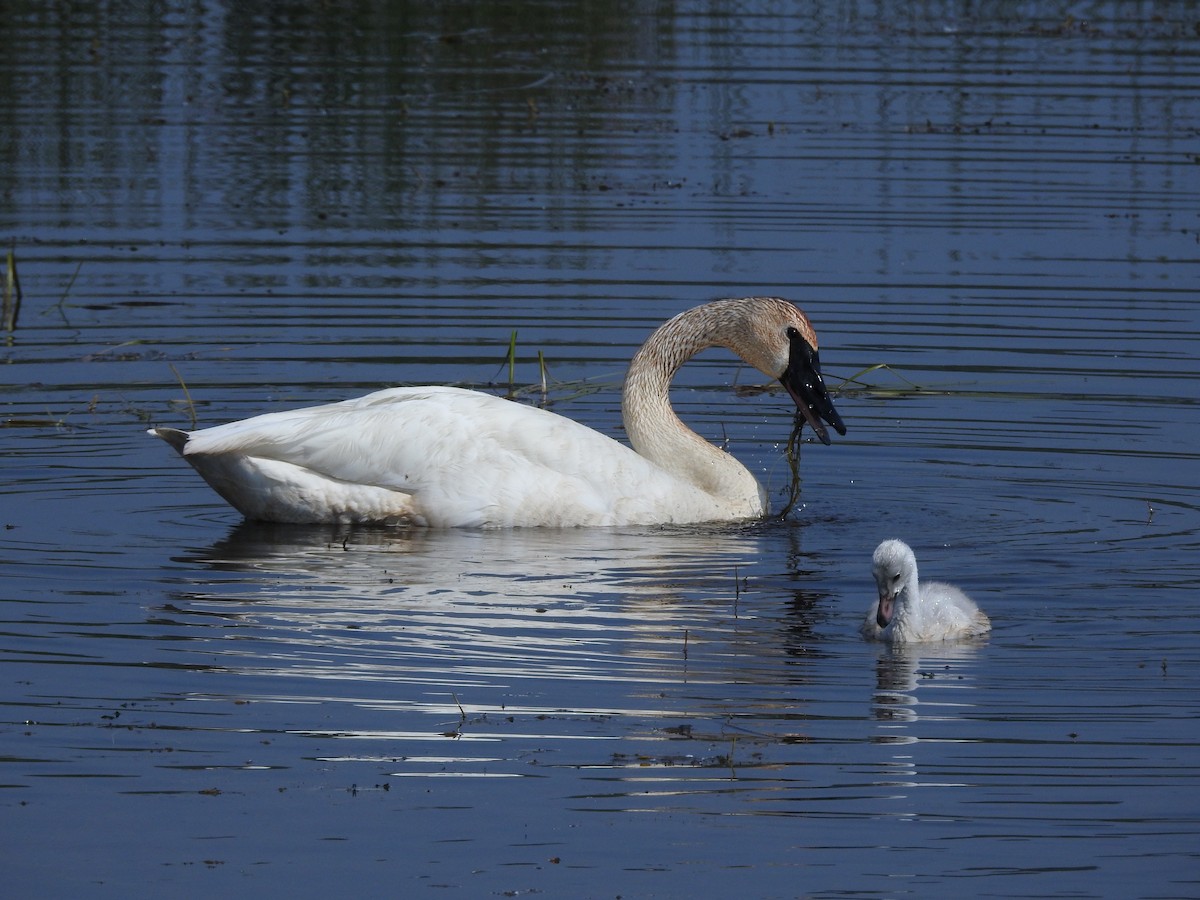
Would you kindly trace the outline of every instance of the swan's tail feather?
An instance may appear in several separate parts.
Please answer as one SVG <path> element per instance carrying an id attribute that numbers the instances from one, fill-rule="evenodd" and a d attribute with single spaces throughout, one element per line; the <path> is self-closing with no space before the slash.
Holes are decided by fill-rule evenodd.
<path id="1" fill-rule="evenodd" d="M 162 439 L 172 446 L 176 451 L 182 455 L 189 438 L 189 433 L 178 429 L 162 427 L 164 428 L 157 428 L 149 429 L 147 433 L 154 435 Z"/>

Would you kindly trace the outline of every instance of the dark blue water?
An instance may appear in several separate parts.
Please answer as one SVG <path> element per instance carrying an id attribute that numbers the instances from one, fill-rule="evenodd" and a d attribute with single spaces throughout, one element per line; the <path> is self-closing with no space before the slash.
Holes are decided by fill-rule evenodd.
<path id="1" fill-rule="evenodd" d="M 1200 41 L 1189 5 L 1104 2 L 1054 9 L 1023 2 L 964 12 L 959 5 L 745 4 L 726 14 L 687 4 L 260 8 L 232 3 L 181 11 L 9 4 L 0 59 L 0 234 L 23 288 L 15 323 L 0 340 L 0 780 L 5 882 L 17 896 L 392 893 L 407 895 L 1184 897 L 1200 892 L 1196 589 L 1200 586 L 1198 461 Z M 628 357 L 658 322 L 703 299 L 781 293 L 809 311 L 848 432 L 832 446 L 803 445 L 801 505 L 785 520 L 738 527 L 447 533 L 247 526 L 145 427 L 215 423 L 402 383 L 457 383 L 520 396 L 619 437 L 619 385 Z M 896 653 L 861 642 L 856 629 L 872 598 L 870 551 L 892 535 L 916 547 L 923 574 L 963 585 L 996 624 L 986 641 Z M 762 379 L 716 351 L 683 371 L 673 398 L 684 419 L 755 469 L 780 507 L 788 486 L 786 398 L 736 391 Z M 505 358 L 516 331 L 513 385 Z M 551 377 L 542 397 L 538 353 Z"/>

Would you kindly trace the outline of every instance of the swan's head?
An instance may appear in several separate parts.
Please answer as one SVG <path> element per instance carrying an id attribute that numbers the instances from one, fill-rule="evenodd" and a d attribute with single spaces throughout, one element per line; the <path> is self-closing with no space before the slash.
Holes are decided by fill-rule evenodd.
<path id="1" fill-rule="evenodd" d="M 755 346 L 749 352 L 741 351 L 745 358 L 766 374 L 779 380 L 795 403 L 799 411 L 821 441 L 826 445 L 831 444 L 825 422 L 843 436 L 847 431 L 833 404 L 822 378 L 815 332 L 807 316 L 790 302 L 774 298 L 763 298 L 752 327 Z"/>
<path id="2" fill-rule="evenodd" d="M 909 546 L 900 540 L 891 539 L 880 543 L 874 552 L 872 563 L 872 572 L 877 588 L 879 601 L 876 616 L 876 621 L 880 628 L 886 628 L 895 616 L 897 598 L 909 583 L 916 568 L 915 555 Z"/>

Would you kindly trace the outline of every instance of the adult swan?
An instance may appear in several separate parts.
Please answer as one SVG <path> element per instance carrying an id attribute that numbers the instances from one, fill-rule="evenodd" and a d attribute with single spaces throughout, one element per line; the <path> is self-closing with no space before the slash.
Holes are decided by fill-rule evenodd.
<path id="1" fill-rule="evenodd" d="M 624 426 L 633 448 L 560 415 L 486 394 L 450 387 L 404 387 L 381 390 L 356 399 L 260 416 L 194 432 L 159 427 L 150 431 L 173 446 L 223 498 L 249 519 L 297 523 L 390 523 L 437 527 L 575 526 L 733 521 L 762 516 L 768 508 L 765 492 L 751 473 L 734 458 L 687 428 L 674 413 L 669 400 L 670 381 L 683 363 L 707 347 L 724 346 L 784 386 L 808 424 L 826 445 L 830 440 L 822 419 L 842 435 L 846 431 L 821 378 L 815 331 L 804 313 L 782 298 L 749 297 L 714 301 L 681 313 L 658 328 L 635 355 L 625 379 L 622 406 Z"/>

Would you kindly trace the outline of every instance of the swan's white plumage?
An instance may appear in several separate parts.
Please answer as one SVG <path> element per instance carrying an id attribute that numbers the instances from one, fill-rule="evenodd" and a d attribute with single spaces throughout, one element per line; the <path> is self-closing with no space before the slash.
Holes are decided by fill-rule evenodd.
<path id="1" fill-rule="evenodd" d="M 941 641 L 965 638 L 985 633 L 991 628 L 990 620 L 965 593 L 955 586 L 940 582 L 920 582 L 915 556 L 909 545 L 895 539 L 882 542 L 875 550 L 871 563 L 879 599 L 870 607 L 860 630 L 865 638 L 895 643 Z"/>
<path id="2" fill-rule="evenodd" d="M 655 332 L 631 364 L 623 399 L 624 422 L 635 450 L 563 416 L 482 393 L 449 387 L 392 388 L 338 403 L 264 415 L 190 433 L 164 428 L 151 431 L 171 443 L 225 499 L 250 519 L 286 522 L 393 522 L 436 527 L 558 526 L 675 523 L 746 519 L 762 515 L 767 509 L 765 494 L 752 474 L 732 457 L 688 430 L 669 408 L 668 383 L 683 361 L 709 345 L 729 346 L 761 370 L 785 382 L 793 396 L 808 395 L 791 374 L 797 347 L 809 347 L 812 401 L 801 407 L 810 423 L 819 415 L 844 434 L 844 428 L 821 383 L 815 336 L 806 317 L 791 304 L 771 297 L 713 302 L 678 315 Z"/>

